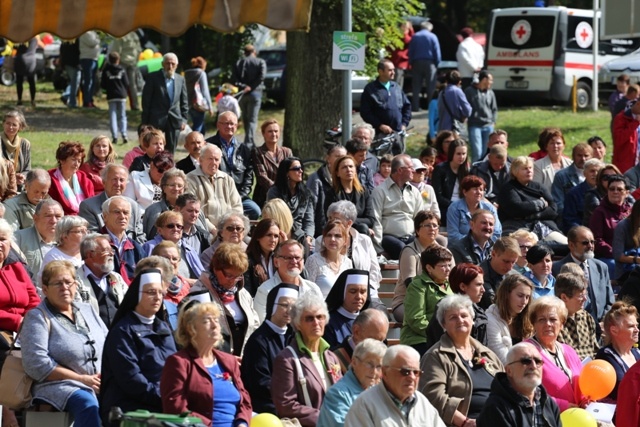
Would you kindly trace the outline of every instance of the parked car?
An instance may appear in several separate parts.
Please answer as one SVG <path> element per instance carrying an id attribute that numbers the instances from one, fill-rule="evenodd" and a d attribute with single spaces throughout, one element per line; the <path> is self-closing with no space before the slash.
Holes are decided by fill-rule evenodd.
<path id="1" fill-rule="evenodd" d="M 640 48 L 628 54 L 607 62 L 600 68 L 598 77 L 599 87 L 599 102 L 606 103 L 609 97 L 616 89 L 616 80 L 619 75 L 624 73 L 629 75 L 631 84 L 636 84 L 640 83 Z"/>

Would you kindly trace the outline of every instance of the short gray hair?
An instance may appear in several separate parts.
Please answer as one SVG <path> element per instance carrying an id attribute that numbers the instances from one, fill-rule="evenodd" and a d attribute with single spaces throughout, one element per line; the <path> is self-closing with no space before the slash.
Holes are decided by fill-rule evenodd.
<path id="1" fill-rule="evenodd" d="M 604 161 L 603 163 L 600 159 L 595 158 L 591 158 L 584 163 L 583 169 L 585 170 L 588 168 L 594 167 L 598 167 L 598 169 L 603 169 L 605 165 Z"/>
<path id="2" fill-rule="evenodd" d="M 472 319 L 476 316 L 473 307 L 473 303 L 467 295 L 455 294 L 451 294 L 453 295 L 448 295 L 438 302 L 436 314 L 436 317 L 440 325 L 444 326 L 445 315 L 447 311 L 457 309 L 466 309 L 470 314 Z"/>
<path id="3" fill-rule="evenodd" d="M 104 239 L 110 242 L 110 239 L 108 235 L 101 234 L 97 233 L 88 233 L 84 238 L 81 243 L 80 247 L 80 251 L 81 257 L 84 261 L 87 258 L 89 253 L 97 250 L 98 246 L 97 240 Z"/>
<path id="4" fill-rule="evenodd" d="M 383 358 L 387 349 L 385 344 L 377 340 L 370 338 L 366 338 L 361 342 L 357 344 L 353 352 L 353 357 L 361 360 L 365 358 L 369 355 L 373 355 L 377 357 Z"/>
<path id="5" fill-rule="evenodd" d="M 221 121 L 221 119 L 225 117 L 230 115 L 234 117 L 237 121 L 238 119 L 238 118 L 236 114 L 232 111 L 228 110 L 230 111 L 225 111 L 219 114 L 218 118 L 217 119 L 217 123 Z"/>
<path id="6" fill-rule="evenodd" d="M 534 350 L 538 352 L 537 348 L 532 344 L 528 342 L 519 342 L 511 347 L 507 352 L 506 361 L 508 363 L 504 364 L 507 365 L 515 361 L 515 357 L 517 353 L 521 350 L 530 349 Z"/>
<path id="7" fill-rule="evenodd" d="M 33 182 L 38 182 L 49 185 L 51 184 L 51 178 L 48 172 L 43 169 L 37 168 L 29 171 L 25 178 L 25 186 L 29 186 Z"/>
<path id="8" fill-rule="evenodd" d="M 326 317 L 326 321 L 328 324 L 329 316 L 328 309 L 326 303 L 322 297 L 313 291 L 307 291 L 298 298 L 293 305 L 292 310 L 292 324 L 297 327 L 300 323 L 302 315 L 306 310 L 315 310 L 319 309 Z"/>
<path id="9" fill-rule="evenodd" d="M 13 228 L 8 222 L 8 221 L 3 218 L 0 218 L 0 233 L 6 233 L 8 238 L 11 239 L 13 238 Z"/>
<path id="10" fill-rule="evenodd" d="M 109 213 L 110 206 L 112 202 L 118 200 L 122 200 L 126 202 L 129 206 L 131 210 L 132 209 L 131 204 L 127 197 L 123 196 L 113 196 L 106 200 L 102 205 L 102 212 L 103 216 L 104 216 Z"/>
<path id="11" fill-rule="evenodd" d="M 375 136 L 375 130 L 371 124 L 364 122 L 363 122 L 353 126 L 352 134 L 351 135 L 355 134 L 357 130 L 363 129 L 368 130 L 370 133 L 372 141 L 373 140 Z"/>
<path id="12" fill-rule="evenodd" d="M 411 157 L 405 154 L 397 154 L 393 159 L 391 163 L 391 168 L 392 168 L 391 172 L 392 174 L 398 171 L 400 168 L 405 166 L 405 162 L 411 162 Z"/>
<path id="13" fill-rule="evenodd" d="M 175 61 L 179 63 L 179 62 L 178 58 L 176 54 L 172 52 L 169 52 L 163 55 L 163 63 L 168 59 L 175 59 Z"/>
<path id="14" fill-rule="evenodd" d="M 345 200 L 341 200 L 331 204 L 327 210 L 327 217 L 333 214 L 337 214 L 343 217 L 347 220 L 355 223 L 357 216 L 357 210 L 355 206 L 351 201 Z"/>
<path id="15" fill-rule="evenodd" d="M 245 237 L 250 230 L 250 221 L 243 213 L 236 211 L 232 210 L 228 211 L 219 217 L 218 222 L 216 226 L 219 231 L 222 231 L 226 222 L 232 218 L 240 218 L 243 222 L 245 230 L 244 231 Z"/>
<path id="16" fill-rule="evenodd" d="M 218 154 L 222 155 L 222 152 L 220 148 L 216 145 L 208 143 L 205 143 L 201 149 L 200 151 L 200 155 L 203 156 L 206 152 L 211 151 Z"/>
<path id="17" fill-rule="evenodd" d="M 383 358 L 382 365 L 386 367 L 390 366 L 394 359 L 400 354 L 404 354 L 420 362 L 420 356 L 419 352 L 412 347 L 405 345 L 401 344 L 397 344 L 392 346 L 387 349 Z"/>
<path id="18" fill-rule="evenodd" d="M 57 223 L 55 229 L 55 239 L 57 244 L 61 244 L 61 241 L 63 237 L 69 234 L 70 230 L 76 227 L 88 227 L 89 225 L 87 220 L 81 217 L 74 215 L 66 215 L 61 218 Z"/>
<path id="19" fill-rule="evenodd" d="M 49 206 L 53 206 L 57 207 L 63 212 L 64 212 L 63 208 L 59 202 L 49 197 L 47 197 L 39 202 L 36 206 L 35 209 L 34 214 L 38 216 L 41 211 L 41 210 Z"/>
<path id="20" fill-rule="evenodd" d="M 107 181 L 107 178 L 110 172 L 114 169 L 119 169 L 123 170 L 126 174 L 127 178 L 127 182 L 129 178 L 129 171 L 124 165 L 115 163 L 107 163 L 101 172 L 100 175 L 103 182 Z"/>
<path id="21" fill-rule="evenodd" d="M 160 187 L 162 188 L 167 185 L 168 181 L 173 178 L 181 178 L 186 186 L 187 182 L 187 178 L 185 172 L 180 169 L 174 167 L 164 172 L 162 176 L 160 183 Z M 164 192 L 164 188 L 162 191 Z"/>

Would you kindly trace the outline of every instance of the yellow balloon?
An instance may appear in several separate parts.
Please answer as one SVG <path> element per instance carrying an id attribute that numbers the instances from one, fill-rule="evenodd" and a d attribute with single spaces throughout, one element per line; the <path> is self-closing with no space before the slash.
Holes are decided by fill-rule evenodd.
<path id="1" fill-rule="evenodd" d="M 283 427 L 282 423 L 278 417 L 272 414 L 268 413 L 262 413 L 253 417 L 250 422 L 250 427 Z"/>
<path id="2" fill-rule="evenodd" d="M 590 413 L 585 410 L 581 408 L 570 408 L 562 412 L 560 416 L 563 427 L 597 427 L 597 422 L 594 417 Z"/>
<path id="3" fill-rule="evenodd" d="M 154 53 L 152 50 L 147 48 L 142 53 L 142 59 L 150 59 L 153 57 L 153 53 Z"/>

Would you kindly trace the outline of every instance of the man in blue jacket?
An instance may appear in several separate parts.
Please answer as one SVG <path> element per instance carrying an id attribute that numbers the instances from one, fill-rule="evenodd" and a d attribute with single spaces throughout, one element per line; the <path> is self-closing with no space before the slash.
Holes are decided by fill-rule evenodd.
<path id="1" fill-rule="evenodd" d="M 393 80 L 395 73 L 395 67 L 389 59 L 383 59 L 378 64 L 377 68 L 378 74 L 378 78 L 366 85 L 361 98 L 361 109 L 360 113 L 363 120 L 373 126 L 376 132 L 376 139 L 381 135 L 387 135 L 393 132 L 398 132 L 406 128 L 411 120 L 411 105 L 408 99 L 399 86 Z"/>

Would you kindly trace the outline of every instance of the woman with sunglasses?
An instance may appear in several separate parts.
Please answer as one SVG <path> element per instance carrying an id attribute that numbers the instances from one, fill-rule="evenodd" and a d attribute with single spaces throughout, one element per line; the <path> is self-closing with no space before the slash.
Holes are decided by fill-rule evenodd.
<path id="1" fill-rule="evenodd" d="M 297 331 L 290 346 L 284 349 L 274 360 L 272 378 L 279 379 L 271 382 L 271 391 L 278 417 L 297 418 L 303 427 L 315 427 L 318 423 L 319 413 L 327 390 L 342 377 L 339 360 L 334 353 L 329 350 L 329 344 L 322 338 L 329 316 L 326 304 L 323 299 L 314 292 L 307 292 L 300 295 L 292 307 L 292 324 Z M 302 386 L 299 380 L 303 376 L 307 382 Z"/>
<path id="2" fill-rule="evenodd" d="M 196 249 L 190 247 L 187 243 L 182 240 L 184 226 L 183 225 L 183 217 L 181 213 L 172 210 L 163 212 L 157 217 L 155 225 L 157 230 L 157 234 L 153 239 L 146 242 L 143 246 L 143 251 L 147 256 L 152 254 L 153 249 L 160 243 L 164 241 L 169 241 L 177 245 L 180 250 L 180 261 L 178 265 L 178 274 L 183 277 L 188 278 L 191 284 L 195 282 L 205 270 Z"/>
<path id="3" fill-rule="evenodd" d="M 600 168 L 596 178 L 596 187 L 588 190 L 585 194 L 584 199 L 584 216 L 581 224 L 588 226 L 591 216 L 596 208 L 598 207 L 602 200 L 607 194 L 608 180 L 610 176 L 617 175 L 622 175 L 619 169 L 613 164 L 606 164 L 604 167 Z M 633 199 L 630 199 L 631 203 L 633 203 Z"/>
<path id="4" fill-rule="evenodd" d="M 49 193 L 50 197 L 59 202 L 62 206 L 65 215 L 77 215 L 79 211 L 79 206 L 82 201 L 94 196 L 95 192 L 93 183 L 87 174 L 80 169 L 85 157 L 85 150 L 82 144 L 78 142 L 68 141 L 63 141 L 59 145 L 56 151 L 56 155 L 57 167 L 48 171 L 51 178 L 51 185 L 49 189 Z"/>
<path id="5" fill-rule="evenodd" d="M 614 230 L 621 221 L 629 216 L 631 212 L 633 203 L 626 199 L 629 193 L 627 179 L 622 175 L 613 175 L 608 178 L 607 194 L 602 200 L 599 206 L 594 210 L 589 222 L 589 227 L 593 233 L 596 242 L 594 251 L 596 258 L 606 263 L 609 268 L 610 276 L 615 277 L 615 263 L 612 246 L 614 238 Z"/>
<path id="6" fill-rule="evenodd" d="M 568 311 L 563 302 L 555 296 L 543 296 L 533 301 L 529 309 L 529 320 L 534 328 L 534 336 L 525 341 L 537 346 L 544 364 L 542 383 L 549 395 L 555 398 L 561 412 L 572 407 L 580 407 L 585 408 L 589 402 L 579 391 L 577 382 L 582 368 L 582 363 L 578 355 L 572 347 L 557 340 L 563 325 L 566 321 Z"/>
<path id="7" fill-rule="evenodd" d="M 462 295 L 448 295 L 439 302 L 435 316 L 445 332 L 437 343 L 426 353 L 421 362 L 421 368 L 424 372 L 420 377 L 419 388 L 437 410 L 444 423 L 449 426 L 472 427 L 480 413 L 491 390 L 491 384 L 496 373 L 503 371 L 503 365 L 495 353 L 471 337 L 474 320 L 473 302 L 469 297 Z"/>
<path id="8" fill-rule="evenodd" d="M 173 168 L 175 165 L 171 152 L 167 151 L 159 151 L 152 159 L 150 163 L 149 168 L 142 171 L 135 171 L 131 172 L 124 195 L 138 202 L 143 212 L 151 205 L 162 200 L 163 192 L 161 185 L 162 178 L 165 172 Z"/>
<path id="9" fill-rule="evenodd" d="M 149 257 L 139 262 L 136 268 L 137 273 L 124 298 L 115 316 L 105 343 L 105 349 L 102 359 L 102 382 L 100 388 L 100 402 L 101 414 L 104 426 L 116 426 L 108 421 L 111 407 L 118 406 L 125 412 L 140 409 L 156 412 L 162 412 L 162 403 L 160 393 L 160 379 L 166 359 L 177 351 L 163 308 L 163 299 L 167 290 L 167 283 L 162 277 L 170 278 L 164 271 L 172 271 L 167 259 L 159 257 Z M 150 268 L 147 263 L 155 263 L 162 264 L 165 268 Z"/>
<path id="10" fill-rule="evenodd" d="M 220 323 L 220 308 L 216 303 L 208 303 L 190 302 L 181 309 L 177 333 L 177 341 L 184 348 L 167 359 L 166 365 L 163 369 L 160 384 L 163 412 L 177 415 L 187 413 L 200 418 L 206 426 L 227 427 L 248 427 L 252 414 L 252 407 L 249 395 L 243 384 L 237 359 L 233 356 L 219 349 L 222 338 Z"/>
<path id="11" fill-rule="evenodd" d="M 250 221 L 246 216 L 239 212 L 233 211 L 229 211 L 221 215 L 216 225 L 218 230 L 215 239 L 209 248 L 200 254 L 200 260 L 202 264 L 206 269 L 210 265 L 213 254 L 222 243 L 231 243 L 240 246 L 243 250 L 247 250 L 247 245 L 244 241 L 246 234 L 249 230 L 250 226 Z"/>
<path id="12" fill-rule="evenodd" d="M 42 292 L 46 296 L 39 306 L 27 313 L 22 323 L 21 339 L 23 369 L 34 381 L 32 392 L 34 402 L 52 405 L 56 410 L 70 412 L 74 417 L 77 426 L 100 426 L 101 422 L 97 397 L 101 386 L 101 364 L 107 328 L 89 303 L 76 302 L 77 283 L 75 277 L 75 268 L 71 262 L 62 260 L 51 261 L 44 269 L 42 276 L 43 283 Z"/>
<path id="13" fill-rule="evenodd" d="M 309 249 L 313 249 L 315 227 L 314 212 L 314 196 L 303 183 L 303 176 L 304 170 L 300 159 L 296 157 L 289 157 L 281 162 L 279 166 L 274 185 L 270 188 L 267 194 L 267 200 L 278 198 L 282 199 L 288 206 L 294 219 L 294 223 L 291 232 L 291 237 L 300 242 L 305 246 L 305 252 Z"/>
<path id="14" fill-rule="evenodd" d="M 223 340 L 219 349 L 241 357 L 244 347 L 249 337 L 258 327 L 260 323 L 256 312 L 253 307 L 253 299 L 248 291 L 244 287 L 244 275 L 248 268 L 248 259 L 245 249 L 236 244 L 230 243 L 222 243 L 213 254 L 208 269 L 193 286 L 189 296 L 204 295 L 222 307 L 220 322 Z"/>

